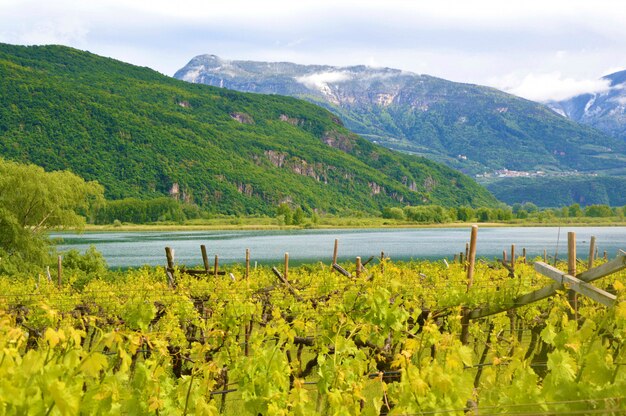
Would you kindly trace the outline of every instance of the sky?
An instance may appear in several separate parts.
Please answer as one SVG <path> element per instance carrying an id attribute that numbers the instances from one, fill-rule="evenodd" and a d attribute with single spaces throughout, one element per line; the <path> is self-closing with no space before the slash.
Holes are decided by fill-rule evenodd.
<path id="1" fill-rule="evenodd" d="M 380 67 L 391 67 L 450 80 L 491 86 L 530 99 L 540 101 L 565 99 L 581 93 L 607 90 L 608 84 L 599 79 L 604 75 L 626 69 L 626 4 L 621 0 L 377 0 L 149 0 L 0 0 L 0 42 L 15 44 L 62 44 L 150 68 L 171 76 L 197 54 L 214 54 L 226 59 L 274 61 L 343 66 L 363 64 Z"/>

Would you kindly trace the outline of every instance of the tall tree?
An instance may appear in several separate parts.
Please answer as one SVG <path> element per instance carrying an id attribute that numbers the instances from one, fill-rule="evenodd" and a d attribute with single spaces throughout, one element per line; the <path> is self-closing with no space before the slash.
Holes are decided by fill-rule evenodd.
<path id="1" fill-rule="evenodd" d="M 49 240 L 46 232 L 51 228 L 60 228 L 69 227 L 80 229 L 86 224 L 83 214 L 88 212 L 91 206 L 103 200 L 103 187 L 96 182 L 88 182 L 68 171 L 45 172 L 43 168 L 33 165 L 25 165 L 0 159 L 0 271 L 9 272 L 22 267 L 45 264 L 49 259 Z"/>

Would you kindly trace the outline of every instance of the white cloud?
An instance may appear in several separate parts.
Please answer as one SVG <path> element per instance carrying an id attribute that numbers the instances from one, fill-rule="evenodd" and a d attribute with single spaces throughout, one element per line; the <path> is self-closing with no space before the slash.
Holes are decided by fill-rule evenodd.
<path id="1" fill-rule="evenodd" d="M 74 45 L 84 43 L 86 37 L 88 33 L 88 29 L 80 22 L 69 19 L 59 19 L 52 21 L 39 23 L 30 29 L 16 34 L 17 42 L 24 44 L 53 44 Z"/>
<path id="2" fill-rule="evenodd" d="M 231 0 L 227 1 L 185 0 L 174 2 L 167 0 L 0 0 L 0 42 L 27 44 L 60 43 L 153 68 L 171 75 L 196 55 L 210 53 L 233 59 L 265 60 L 342 66 L 364 64 L 389 67 L 461 81 L 519 90 L 522 94 L 538 96 L 528 92 L 543 74 L 561 72 L 557 84 L 580 84 L 580 80 L 600 78 L 606 68 L 626 66 L 626 7 L 616 6 L 616 0 L 526 0 L 522 3 L 497 0 L 449 0 L 427 1 L 395 0 Z M 513 72 L 516 78 L 502 82 Z"/>
<path id="3" fill-rule="evenodd" d="M 350 79 L 351 75 L 347 72 L 338 72 L 334 71 L 332 72 L 325 72 L 315 73 L 308 75 L 296 78 L 297 81 L 303 84 L 309 88 L 320 89 L 327 87 L 327 83 L 332 83 L 344 81 Z"/>
<path id="4" fill-rule="evenodd" d="M 558 101 L 567 99 L 581 94 L 590 93 L 597 93 L 607 91 L 610 87 L 608 81 L 599 79 L 583 80 L 563 76 L 559 71 L 548 73 L 543 73 L 539 74 L 531 73 L 525 76 L 517 85 L 502 88 L 512 94 L 517 95 L 530 100 L 543 102 L 548 101 Z M 512 83 L 511 78 L 507 82 Z"/>

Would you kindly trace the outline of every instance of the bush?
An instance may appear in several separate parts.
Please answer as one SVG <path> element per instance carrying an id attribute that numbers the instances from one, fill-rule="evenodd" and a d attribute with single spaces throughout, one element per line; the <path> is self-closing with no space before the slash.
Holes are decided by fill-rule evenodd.
<path id="1" fill-rule="evenodd" d="M 401 208 L 397 207 L 389 207 L 384 209 L 382 214 L 384 218 L 389 219 L 404 220 L 405 216 L 404 212 Z"/>
<path id="2" fill-rule="evenodd" d="M 404 214 L 406 219 L 417 222 L 424 223 L 443 223 L 449 220 L 448 218 L 446 210 L 439 206 L 430 205 L 426 206 L 408 206 L 404 208 Z"/>
<path id="3" fill-rule="evenodd" d="M 590 217 L 610 217 L 614 215 L 612 209 L 607 205 L 600 204 L 596 205 L 591 205 L 585 208 L 585 216 Z"/>

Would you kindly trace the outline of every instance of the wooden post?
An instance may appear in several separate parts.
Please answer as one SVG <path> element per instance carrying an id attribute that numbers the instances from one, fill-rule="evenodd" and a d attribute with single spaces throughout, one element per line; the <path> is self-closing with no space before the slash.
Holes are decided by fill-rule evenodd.
<path id="1" fill-rule="evenodd" d="M 502 255 L 502 259 L 503 263 L 506 263 L 507 261 L 507 257 L 506 250 L 503 250 Z"/>
<path id="2" fill-rule="evenodd" d="M 338 251 L 338 239 L 335 239 L 334 244 L 333 256 L 332 263 L 335 264 L 337 263 Z"/>
<path id="3" fill-rule="evenodd" d="M 170 271 L 174 268 L 174 251 L 169 247 L 165 247 L 166 256 L 167 262 L 167 266 Z"/>
<path id="4" fill-rule="evenodd" d="M 595 253 L 596 249 L 596 238 L 595 236 L 591 236 L 589 252 L 588 265 L 588 269 L 589 269 L 593 268 L 594 258 Z"/>
<path id="5" fill-rule="evenodd" d="M 547 257 L 547 249 L 544 249 L 543 260 L 544 258 L 544 263 L 547 263 L 548 262 Z"/>
<path id="6" fill-rule="evenodd" d="M 515 260 L 516 262 L 515 253 L 515 246 L 513 243 L 511 246 L 511 259 L 510 263 L 511 267 L 511 273 L 514 273 L 515 271 Z"/>
<path id="7" fill-rule="evenodd" d="M 249 278 L 250 266 L 250 249 L 248 248 L 246 249 L 245 260 L 245 278 L 247 279 Z"/>
<path id="8" fill-rule="evenodd" d="M 523 263 L 526 264 L 526 260 L 527 252 L 526 254 L 526 249 L 525 247 L 522 249 Z"/>
<path id="9" fill-rule="evenodd" d="M 576 274 L 576 237 L 575 232 L 568 232 L 568 274 L 575 276 Z"/>
<path id="10" fill-rule="evenodd" d="M 384 251 L 381 251 L 381 273 L 384 273 L 384 264 L 385 256 Z"/>
<path id="11" fill-rule="evenodd" d="M 204 266 L 206 273 L 208 274 L 210 270 L 210 267 L 206 249 L 205 245 L 201 245 L 200 247 Z"/>
<path id="12" fill-rule="evenodd" d="M 57 267 L 58 275 L 58 284 L 59 290 L 62 286 L 62 257 L 60 254 L 58 257 L 58 265 L 57 263 L 58 269 Z"/>
<path id="13" fill-rule="evenodd" d="M 572 276 L 576 276 L 576 236 L 575 232 L 568 232 L 568 274 Z M 578 315 L 577 310 L 577 293 L 571 289 L 568 293 L 568 297 L 571 305 L 574 310 L 575 316 L 577 320 Z"/>
<path id="14" fill-rule="evenodd" d="M 361 257 L 357 256 L 356 259 L 356 277 L 357 279 L 361 276 L 360 275 L 362 265 L 361 264 Z"/>
<path id="15" fill-rule="evenodd" d="M 287 280 L 288 280 L 289 261 L 289 254 L 290 253 L 286 252 L 284 258 L 284 279 Z"/>
<path id="16" fill-rule="evenodd" d="M 214 262 L 214 268 L 213 273 L 215 278 L 217 278 L 218 274 L 219 261 L 218 256 L 219 255 L 215 255 Z"/>
<path id="17" fill-rule="evenodd" d="M 605 249 L 603 256 L 603 258 L 606 262 L 608 259 L 607 251 Z"/>
<path id="18" fill-rule="evenodd" d="M 470 243 L 466 243 L 465 248 L 465 258 L 468 259 L 469 259 L 469 253 L 470 247 L 469 249 Z"/>
<path id="19" fill-rule="evenodd" d="M 460 340 L 464 346 L 468 344 L 469 336 L 470 309 L 464 306 L 461 313 L 461 329 Z"/>
<path id="20" fill-rule="evenodd" d="M 460 264 L 464 264 L 464 254 L 465 253 L 461 252 L 459 254 L 459 260 Z"/>
<path id="21" fill-rule="evenodd" d="M 468 261 L 469 263 L 467 273 L 467 292 L 472 287 L 473 281 L 475 261 L 476 249 L 477 239 L 478 225 L 472 225 L 471 231 L 471 235 L 468 252 L 469 256 Z"/>

